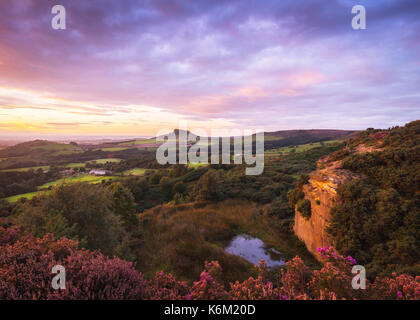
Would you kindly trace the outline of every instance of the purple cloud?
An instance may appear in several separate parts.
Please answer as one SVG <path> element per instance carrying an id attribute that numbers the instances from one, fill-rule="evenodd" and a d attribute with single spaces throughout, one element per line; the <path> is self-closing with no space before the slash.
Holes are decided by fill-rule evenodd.
<path id="1" fill-rule="evenodd" d="M 354 2 L 345 0 L 281 1 L 190 1 L 186 0 L 120 1 L 91 0 L 87 1 L 61 0 L 67 11 L 67 31 L 57 31 L 50 28 L 52 0 L 5 0 L 0 3 L 0 86 L 47 93 L 71 101 L 85 101 L 96 106 L 74 108 L 74 113 L 107 114 L 134 112 L 128 105 L 145 105 L 197 121 L 226 120 L 234 126 L 260 127 L 269 130 L 299 128 L 340 128 L 357 129 L 395 125 L 419 118 L 420 47 L 420 6 L 414 1 L 357 1 L 367 8 L 367 30 L 355 31 L 351 28 L 351 8 Z M 9 104 L 15 97 L 0 97 L 0 110 L 19 106 L 19 101 Z"/>

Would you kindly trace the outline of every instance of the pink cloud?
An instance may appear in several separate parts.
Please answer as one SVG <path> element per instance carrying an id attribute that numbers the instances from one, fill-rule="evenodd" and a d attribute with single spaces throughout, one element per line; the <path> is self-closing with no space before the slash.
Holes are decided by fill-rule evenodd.
<path id="1" fill-rule="evenodd" d="M 303 71 L 305 72 L 300 72 L 291 76 L 291 84 L 296 87 L 308 87 L 322 82 L 325 80 L 325 76 L 322 74 L 317 72 L 311 71 Z"/>

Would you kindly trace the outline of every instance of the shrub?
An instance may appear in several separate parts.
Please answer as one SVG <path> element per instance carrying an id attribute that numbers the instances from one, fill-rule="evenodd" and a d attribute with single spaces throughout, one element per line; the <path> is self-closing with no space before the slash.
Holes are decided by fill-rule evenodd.
<path id="1" fill-rule="evenodd" d="M 147 299 L 150 295 L 150 291 L 142 275 L 136 271 L 131 263 L 115 258 L 110 259 L 97 251 L 79 250 L 77 242 L 66 239 L 55 240 L 53 235 L 49 234 L 41 238 L 34 238 L 30 236 L 23 236 L 19 240 L 0 245 L 0 299 L 31 299 L 35 300 L 42 299 L 99 299 L 103 300 L 114 299 Z M 51 270 L 54 265 L 63 265 L 66 270 L 66 290 L 54 290 L 51 285 L 52 277 Z"/>
<path id="2" fill-rule="evenodd" d="M 50 196 L 42 196 L 25 203 L 17 209 L 17 214 L 13 218 L 16 223 L 23 226 L 28 231 L 37 236 L 41 237 L 48 233 L 52 233 L 57 237 L 62 237 L 71 238 L 75 240 L 80 240 L 82 245 L 91 250 L 100 249 L 103 254 L 110 255 L 115 254 L 115 249 L 121 245 L 121 241 L 128 234 L 121 224 L 120 217 L 114 213 L 114 203 L 111 191 L 104 186 L 100 185 L 93 185 L 81 183 L 76 183 L 71 185 L 63 185 L 55 187 Z"/>
<path id="3" fill-rule="evenodd" d="M 178 193 L 183 194 L 186 192 L 187 188 L 187 186 L 182 182 L 180 181 L 176 183 L 173 188 L 174 193 Z"/>
<path id="4" fill-rule="evenodd" d="M 304 193 L 299 189 L 295 188 L 295 189 L 290 190 L 287 194 L 288 201 L 291 208 L 295 209 L 296 205 L 297 204 L 299 200 L 304 198 Z"/>
<path id="5" fill-rule="evenodd" d="M 201 176 L 196 186 L 197 200 L 220 200 L 221 196 L 220 187 L 220 179 L 219 172 L 211 169 Z"/>
<path id="6" fill-rule="evenodd" d="M 138 222 L 134 203 L 134 199 L 133 195 L 129 189 L 125 187 L 119 182 L 110 185 L 108 188 L 111 191 L 113 212 L 120 217 L 125 227 L 129 229 L 138 224 Z"/>
<path id="7" fill-rule="evenodd" d="M 230 294 L 232 300 L 270 300 L 287 299 L 287 297 L 283 296 L 280 292 L 279 288 L 275 288 L 271 282 L 264 279 L 265 269 L 265 264 L 263 260 L 261 260 L 258 268 L 259 274 L 256 279 L 252 277 L 246 280 L 241 283 L 238 281 L 229 285 L 231 290 Z"/>
<path id="8" fill-rule="evenodd" d="M 297 204 L 296 208 L 300 213 L 306 220 L 310 219 L 311 215 L 311 202 L 307 199 L 300 199 Z"/>

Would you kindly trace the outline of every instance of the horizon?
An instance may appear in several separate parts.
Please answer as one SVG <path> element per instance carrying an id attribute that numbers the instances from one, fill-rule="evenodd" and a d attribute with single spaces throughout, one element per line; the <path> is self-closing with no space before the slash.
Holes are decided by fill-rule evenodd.
<path id="1" fill-rule="evenodd" d="M 133 135 L 134 136 L 116 135 L 115 136 L 109 135 L 63 135 L 45 134 L 44 135 L 28 136 L 24 135 L 20 136 L 4 136 L 0 135 L 0 143 L 10 142 L 14 142 L 19 143 L 32 141 L 41 140 L 56 142 L 63 142 L 68 143 L 72 141 L 79 142 L 86 142 L 111 141 L 118 142 L 126 140 L 139 139 L 150 139 L 155 138 L 155 136 Z M 280 132 L 301 131 L 350 131 L 359 132 L 364 130 L 342 129 L 325 129 L 313 128 L 311 129 L 290 129 L 286 130 L 266 131 L 261 131 L 265 134 Z M 168 134 L 181 129 L 175 128 L 172 130 L 168 131 Z M 194 134 L 194 129 L 190 130 L 188 128 L 187 132 Z M 376 129 L 385 130 L 390 128 L 374 128 Z M 213 137 L 211 134 L 206 137 Z M 253 134 L 260 132 L 259 130 Z M 219 137 L 225 137 L 223 136 L 216 136 Z"/>
<path id="2" fill-rule="evenodd" d="M 64 0 L 60 3 L 66 8 L 66 30 L 52 30 L 52 1 L 17 1 L 5 0 L 0 5 L 0 138 L 14 137 L 21 139 L 44 137 L 131 137 L 154 136 L 159 130 L 178 127 L 179 121 L 188 121 L 189 128 L 216 129 L 251 129 L 264 131 L 324 129 L 347 130 L 363 130 L 369 127 L 384 129 L 406 123 L 420 118 L 418 83 L 420 83 L 420 23 L 417 19 L 420 9 L 413 1 L 358 1 L 367 11 L 367 30 L 353 30 L 351 26 L 353 1 L 340 0 L 336 1 L 319 0 L 304 4 L 291 1 L 266 1 L 262 3 L 203 1 L 194 4 L 185 0 L 146 3 L 134 0 L 121 3 L 103 0 L 80 2 Z"/>

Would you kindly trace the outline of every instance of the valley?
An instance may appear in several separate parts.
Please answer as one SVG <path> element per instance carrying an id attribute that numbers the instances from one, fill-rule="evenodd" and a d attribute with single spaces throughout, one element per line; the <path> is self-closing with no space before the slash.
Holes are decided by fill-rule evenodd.
<path id="1" fill-rule="evenodd" d="M 395 157 L 394 153 L 403 154 L 401 161 L 413 161 L 418 150 L 419 122 L 413 122 L 402 128 L 358 132 L 319 130 L 267 133 L 265 144 L 264 173 L 252 177 L 245 174 L 244 165 L 224 164 L 219 165 L 194 163 L 161 166 L 155 159 L 157 144 L 150 139 L 83 145 L 74 142 L 67 144 L 39 140 L 10 146 L 0 150 L 0 190 L 3 198 L 0 202 L 0 225 L 7 229 L 15 228 L 38 237 L 55 236 L 77 241 L 79 247 L 134 262 L 137 270 L 149 281 L 156 281 L 157 272 L 170 275 L 189 286 L 202 274 L 203 266 L 216 262 L 223 272 L 217 277 L 224 287 L 251 278 L 258 278 L 263 266 L 266 278 L 278 287 L 284 285 L 281 274 L 297 261 L 309 269 L 323 270 L 326 255 L 318 252 L 334 246 L 343 254 L 349 254 L 370 267 L 370 275 L 388 276 L 399 270 L 412 274 L 418 273 L 416 226 L 416 203 L 409 188 L 401 194 L 405 200 L 382 195 L 393 192 L 385 181 L 381 191 L 372 187 L 371 192 L 376 192 L 381 206 L 389 207 L 391 198 L 405 202 L 412 229 L 406 227 L 404 218 L 392 219 L 392 226 L 406 229 L 397 236 L 378 230 L 377 237 L 390 243 L 410 246 L 411 259 L 394 256 L 386 265 L 375 255 L 371 258 L 347 242 L 348 237 L 355 236 L 351 224 L 345 230 L 340 226 L 350 223 L 346 217 L 348 192 L 343 191 L 375 174 L 378 169 L 364 168 L 365 157 Z M 400 171 L 393 188 L 406 190 L 405 174 Z M 368 165 L 382 165 L 382 160 L 368 161 Z M 378 243 L 372 243 L 366 250 L 378 250 Z M 375 233 L 371 230 L 362 241 L 368 241 Z M 394 149 L 404 140 L 404 149 Z M 260 258 L 267 261 L 256 269 Z M 383 220 L 379 224 L 383 229 L 388 220 Z M 351 205 L 356 216 L 358 205 Z M 402 162 L 402 169 L 410 164 Z M 399 215 L 398 208 L 392 214 Z"/>

